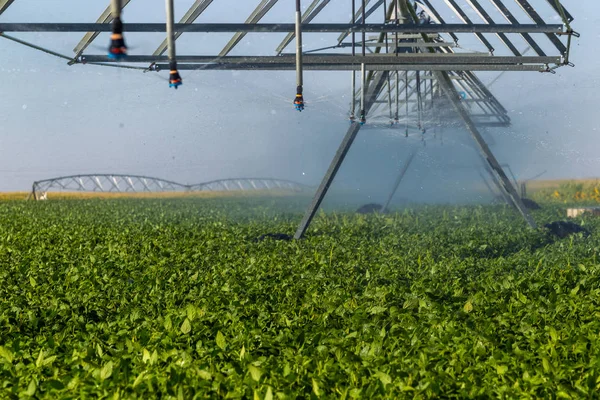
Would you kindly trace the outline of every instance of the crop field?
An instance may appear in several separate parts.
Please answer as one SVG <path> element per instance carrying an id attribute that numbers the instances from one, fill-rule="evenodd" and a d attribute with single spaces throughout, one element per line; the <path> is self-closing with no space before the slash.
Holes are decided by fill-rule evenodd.
<path id="1" fill-rule="evenodd" d="M 302 201 L 288 198 L 164 199 L 99 199 L 34 202 L 0 202 L 0 399 L 185 399 L 218 398 L 274 399 L 427 398 L 599 398 L 600 386 L 600 221 L 589 216 L 575 220 L 591 232 L 558 239 L 542 229 L 529 230 L 514 211 L 502 206 L 442 206 L 418 207 L 385 215 L 357 215 L 349 211 L 319 214 L 304 241 L 254 240 L 264 233 L 293 233 L 302 213 Z M 540 224 L 565 218 L 563 206 L 547 204 L 533 214 Z"/>
<path id="2" fill-rule="evenodd" d="M 533 199 L 540 201 L 560 203 L 587 203 L 591 205 L 597 205 L 600 201 L 600 180 L 563 180 L 531 182 L 527 185 Z"/>

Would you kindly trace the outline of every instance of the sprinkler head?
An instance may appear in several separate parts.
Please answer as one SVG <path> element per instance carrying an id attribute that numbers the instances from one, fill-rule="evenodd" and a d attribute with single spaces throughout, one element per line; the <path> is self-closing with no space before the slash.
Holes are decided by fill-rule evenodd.
<path id="1" fill-rule="evenodd" d="M 300 112 L 305 109 L 304 99 L 303 101 L 302 87 L 298 85 L 297 89 L 297 93 L 293 102 L 294 105 L 296 110 Z"/>
<path id="2" fill-rule="evenodd" d="M 182 79 L 178 72 L 176 68 L 171 67 L 170 74 L 169 83 L 169 87 L 172 87 L 176 89 L 181 85 L 182 85 Z"/>
<path id="3" fill-rule="evenodd" d="M 108 56 L 111 59 L 121 60 L 127 56 L 127 47 L 124 40 L 123 35 L 123 27 L 120 18 L 115 18 L 113 22 L 113 26 L 111 38 L 111 43 L 109 47 Z"/>

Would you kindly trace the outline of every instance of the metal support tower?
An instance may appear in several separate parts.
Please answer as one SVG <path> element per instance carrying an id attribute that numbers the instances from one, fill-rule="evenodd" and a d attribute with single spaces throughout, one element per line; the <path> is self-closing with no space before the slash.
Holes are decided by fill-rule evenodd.
<path id="1" fill-rule="evenodd" d="M 36 22 L 0 23 L 0 37 L 66 60 L 69 65 L 91 64 L 156 72 L 167 70 L 176 74 L 169 83 L 182 84 L 177 70 L 288 70 L 297 72 L 297 93 L 301 94 L 304 71 L 352 71 L 352 100 L 349 112 L 351 123 L 296 233 L 295 238 L 303 237 L 363 123 L 365 128 L 400 125 L 425 133 L 426 128 L 442 126 L 464 127 L 469 133 L 486 171 L 506 201 L 519 211 L 530 226 L 535 227 L 535 223 L 524 206 L 513 184 L 481 135 L 481 127 L 507 127 L 510 123 L 508 112 L 475 74 L 479 71 L 525 71 L 552 72 L 557 68 L 568 65 L 572 38 L 579 35 L 570 27 L 574 17 L 556 0 L 388 0 L 330 0 L 312 0 L 303 14 L 300 8 L 300 0 L 296 0 L 296 17 L 294 22 L 261 22 L 271 11 L 279 0 L 261 0 L 245 22 L 208 23 L 195 21 L 210 7 L 222 0 L 196 0 L 178 24 L 174 20 L 174 0 L 166 0 L 167 23 L 122 23 L 123 32 L 164 32 L 167 37 L 151 55 L 128 55 L 126 61 L 110 59 L 106 54 L 87 54 L 86 50 L 99 33 L 113 31 L 111 23 L 115 14 L 108 7 L 95 23 L 40 23 Z M 217 55 L 175 54 L 176 39 L 183 33 L 192 34 L 197 32 L 208 33 L 233 32 L 232 38 Z M 6 32 L 86 32 L 74 50 L 74 56 L 68 56 L 6 34 Z M 229 55 L 249 32 L 287 34 L 271 55 Z M 340 33 L 332 46 L 310 50 L 305 47 L 310 33 Z M 328 4 L 335 3 L 342 18 L 330 23 L 313 23 Z M 388 207 L 414 156 L 410 156 L 396 181 L 384 208 Z M 561 19 L 562 23 L 547 23 L 542 16 L 548 14 L 548 9 Z M 14 3 L 20 0 L 0 0 L 0 16 Z M 465 35 L 474 39 L 469 42 L 470 51 L 460 47 Z M 295 37 L 297 43 L 294 54 L 284 52 Z M 522 40 L 528 44 L 528 50 L 519 51 L 515 43 Z M 453 14 L 460 23 L 448 23 L 443 17 Z M 134 0 L 113 1 L 122 9 Z M 360 123 L 354 121 L 357 104 L 360 104 Z M 382 13 L 383 23 L 367 23 Z M 351 7 L 350 22 L 346 18 L 346 11 L 341 4 Z M 492 47 L 491 36 L 498 38 L 499 48 Z M 356 71 L 360 71 L 361 86 L 356 84 Z M 535 8 L 542 2 L 547 11 Z M 516 7 L 506 5 L 515 1 Z M 526 55 L 530 48 L 533 54 Z"/>
<path id="2" fill-rule="evenodd" d="M 408 157 L 403 166 L 399 174 L 387 199 L 380 212 L 382 213 L 386 212 L 401 183 L 413 160 L 417 153 L 417 151 L 413 150 Z"/>
<path id="3" fill-rule="evenodd" d="M 343 139 L 335 155 L 304 216 L 293 238 L 298 239 L 302 238 L 309 226 L 316 213 L 347 154 L 355 139 L 361 127 L 360 123 L 353 121 Z M 376 75 L 367 92 L 365 103 L 365 111 L 368 113 L 374 102 L 376 97 L 382 89 L 389 73 L 390 72 L 384 71 Z"/>

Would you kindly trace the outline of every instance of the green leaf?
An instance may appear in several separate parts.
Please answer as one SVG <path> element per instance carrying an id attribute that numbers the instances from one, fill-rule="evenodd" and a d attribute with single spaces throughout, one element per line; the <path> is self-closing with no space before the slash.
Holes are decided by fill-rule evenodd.
<path id="1" fill-rule="evenodd" d="M 14 355 L 13 354 L 8 348 L 1 346 L 0 347 L 0 357 L 4 358 L 6 360 L 10 363 L 12 363 L 14 359 Z"/>
<path id="2" fill-rule="evenodd" d="M 570 295 L 572 296 L 576 296 L 580 289 L 580 285 L 578 285 L 570 291 Z"/>
<path id="3" fill-rule="evenodd" d="M 44 358 L 44 354 L 43 350 L 40 350 L 38 357 L 36 361 L 36 366 L 37 368 L 41 368 L 43 364 Z"/>
<path id="4" fill-rule="evenodd" d="M 273 392 L 271 387 L 269 386 L 267 389 L 266 396 L 265 394 L 264 400 L 273 400 Z"/>
<path id="5" fill-rule="evenodd" d="M 221 332 L 222 331 L 218 331 L 216 337 L 216 343 L 219 348 L 224 351 L 225 351 L 226 346 L 226 342 L 225 337 Z"/>
<path id="6" fill-rule="evenodd" d="M 240 361 L 243 360 L 244 357 L 246 352 L 245 347 L 244 345 L 243 345 L 240 351 L 240 355 L 239 357 Z"/>
<path id="7" fill-rule="evenodd" d="M 312 389 L 315 395 L 318 397 L 320 396 L 320 390 L 318 382 L 313 378 L 311 378 L 312 380 Z"/>
<path id="8" fill-rule="evenodd" d="M 169 315 L 165 319 L 163 326 L 167 332 L 171 331 L 171 330 L 173 327 L 172 321 Z"/>
<path id="9" fill-rule="evenodd" d="M 262 371 L 257 367 L 251 364 L 249 364 L 248 367 L 248 371 L 250 372 L 252 379 L 258 382 L 259 381 L 261 376 L 262 376 Z"/>
<path id="10" fill-rule="evenodd" d="M 29 278 L 30 284 L 33 288 L 35 288 L 37 284 L 36 279 L 35 281 L 34 277 L 30 276 Z"/>
<path id="11" fill-rule="evenodd" d="M 186 312 L 187 318 L 191 321 L 193 321 L 196 316 L 196 308 L 192 305 L 191 304 L 186 307 Z"/>
<path id="12" fill-rule="evenodd" d="M 504 375 L 508 370 L 508 366 L 504 365 L 497 365 L 496 368 L 497 373 L 500 375 Z"/>
<path id="13" fill-rule="evenodd" d="M 55 355 L 45 358 L 42 365 L 45 366 L 51 365 L 56 359 L 57 357 L 58 356 Z"/>
<path id="14" fill-rule="evenodd" d="M 393 382 L 390 376 L 386 373 L 381 371 L 378 371 L 373 375 L 378 378 L 385 387 L 387 385 Z"/>
<path id="15" fill-rule="evenodd" d="M 28 385 L 28 387 L 26 393 L 29 396 L 34 396 L 35 392 L 36 394 L 37 387 L 37 383 L 32 379 Z"/>
<path id="16" fill-rule="evenodd" d="M 180 328 L 180 329 L 182 333 L 187 335 L 191 330 L 191 324 L 189 319 L 187 317 L 183 322 Z"/>
<path id="17" fill-rule="evenodd" d="M 142 354 L 143 353 L 142 360 L 145 364 L 146 363 L 150 360 L 151 355 L 149 351 L 145 348 L 144 347 Z"/>
<path id="18" fill-rule="evenodd" d="M 386 311 L 387 309 L 387 307 L 379 306 L 375 306 L 369 309 L 369 314 L 374 314 L 372 315 L 379 314 L 380 314 Z"/>
<path id="19" fill-rule="evenodd" d="M 551 365 L 548 359 L 544 357 L 543 359 L 542 357 L 542 365 L 545 372 L 549 372 L 551 368 Z"/>
<path id="20" fill-rule="evenodd" d="M 113 369 L 113 363 L 114 362 L 110 361 L 104 365 L 101 370 L 100 375 L 100 379 L 103 381 L 107 379 L 112 375 Z"/>
<path id="21" fill-rule="evenodd" d="M 552 340 L 553 341 L 555 342 L 558 341 L 558 334 L 555 328 L 554 327 L 550 327 L 549 329 L 549 333 Z"/>
<path id="22" fill-rule="evenodd" d="M 211 380 L 212 378 L 212 374 L 209 372 L 205 370 L 198 370 L 197 372 L 199 377 L 205 380 Z"/>
<path id="23" fill-rule="evenodd" d="M 158 359 L 158 354 L 156 349 L 155 349 L 152 354 L 150 358 L 150 364 L 153 365 L 157 363 Z"/>
<path id="24" fill-rule="evenodd" d="M 136 377 L 132 386 L 133 386 L 133 388 L 137 387 L 142 381 L 143 380 L 146 373 L 147 372 L 143 371 Z"/>
<path id="25" fill-rule="evenodd" d="M 465 303 L 463 308 L 464 312 L 469 313 L 473 310 L 473 306 L 471 300 L 470 300 Z"/>

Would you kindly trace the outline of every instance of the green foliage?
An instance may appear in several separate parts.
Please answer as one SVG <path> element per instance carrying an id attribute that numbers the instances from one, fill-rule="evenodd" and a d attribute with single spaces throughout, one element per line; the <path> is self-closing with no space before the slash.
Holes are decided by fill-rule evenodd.
<path id="1" fill-rule="evenodd" d="M 600 281 L 598 222 L 592 218 L 578 219 L 594 234 L 554 241 L 543 231 L 528 230 L 516 214 L 504 207 L 430 207 L 388 215 L 361 216 L 348 213 L 319 214 L 306 240 L 286 242 L 251 240 L 267 232 L 292 233 L 301 215 L 299 205 L 288 199 L 262 200 L 145 199 L 15 203 L 0 204 L 0 399 L 88 399 L 186 399 L 219 398 L 275 399 L 296 398 L 597 398 L 600 390 Z M 535 216 L 540 223 L 558 219 L 560 209 L 546 207 Z"/>

